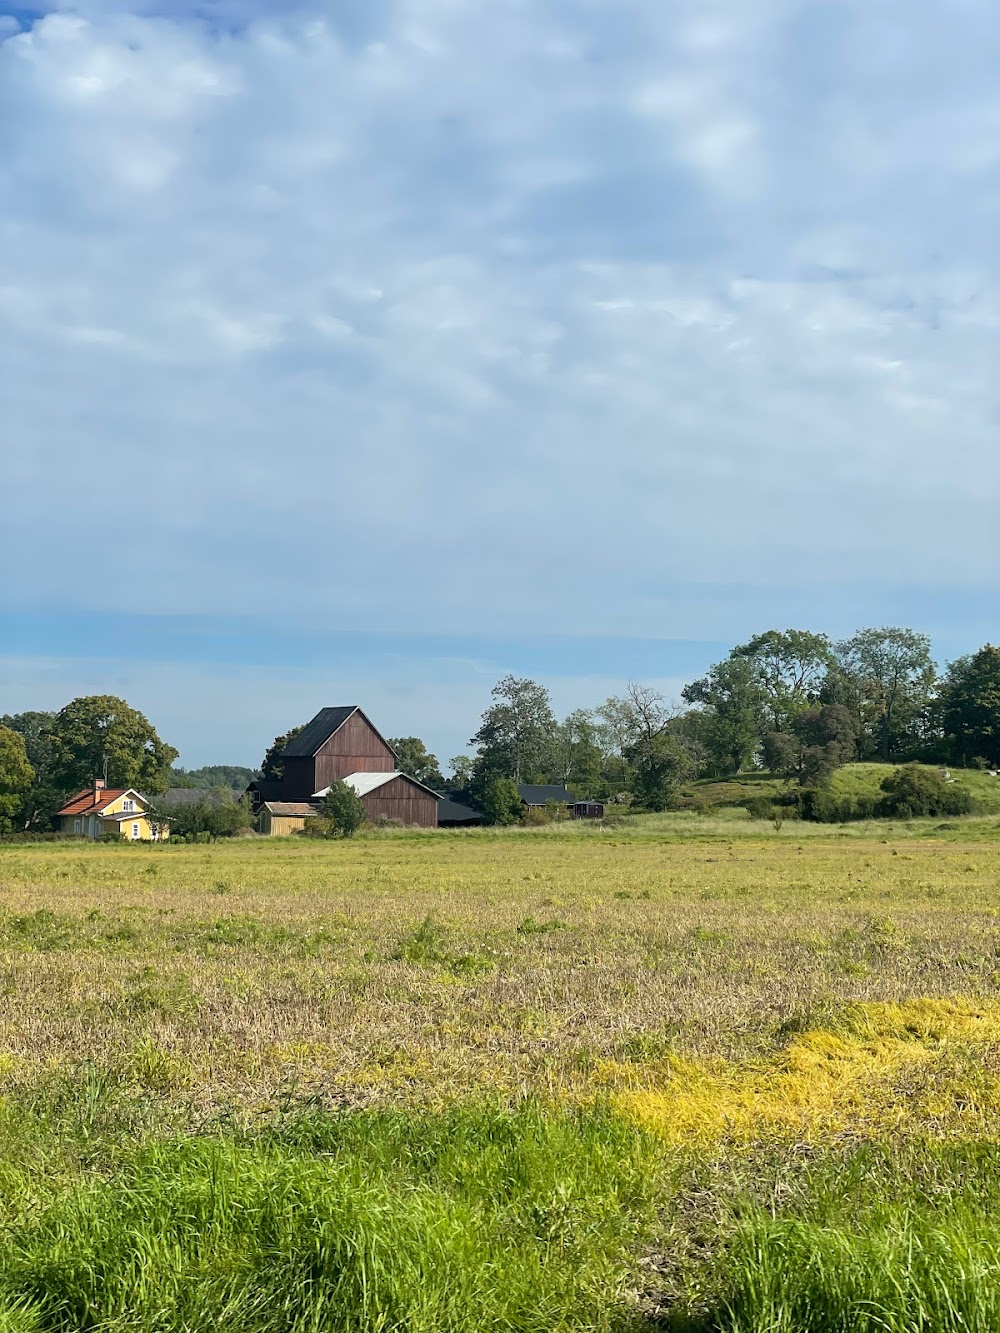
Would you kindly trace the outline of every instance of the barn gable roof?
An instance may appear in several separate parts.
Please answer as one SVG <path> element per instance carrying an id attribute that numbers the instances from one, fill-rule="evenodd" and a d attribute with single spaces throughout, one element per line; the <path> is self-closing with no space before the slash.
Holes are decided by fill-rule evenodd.
<path id="1" fill-rule="evenodd" d="M 355 713 L 359 713 L 364 720 L 391 752 L 391 747 L 364 712 L 357 705 L 329 707 L 321 709 L 302 731 L 283 748 L 281 755 L 286 758 L 306 758 L 314 756 L 318 751 Z"/>

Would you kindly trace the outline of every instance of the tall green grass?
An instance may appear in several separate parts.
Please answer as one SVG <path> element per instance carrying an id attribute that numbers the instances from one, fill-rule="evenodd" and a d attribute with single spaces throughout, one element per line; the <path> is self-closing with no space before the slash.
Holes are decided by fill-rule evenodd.
<path id="1" fill-rule="evenodd" d="M 106 1088 L 81 1089 L 73 1107 L 52 1110 L 32 1153 L 11 1154 L 0 1178 L 0 1333 L 93 1329 L 151 1333 L 310 1333 L 365 1330 L 451 1333 L 498 1328 L 543 1333 L 558 1329 L 609 1330 L 632 1326 L 634 1317 L 623 1297 L 640 1237 L 649 1232 L 664 1180 L 656 1142 L 603 1112 L 553 1112 L 530 1102 L 510 1110 L 469 1105 L 441 1114 L 388 1110 L 288 1114 L 253 1132 L 233 1126 L 189 1137 L 158 1137 L 133 1148 L 115 1128 Z M 29 1135 L 29 1114 L 7 1112 L 14 1143 Z"/>
<path id="2" fill-rule="evenodd" d="M 929 1145 L 907 1150 L 867 1149 L 846 1163 L 835 1156 L 810 1173 L 793 1203 L 780 1209 L 752 1209 L 740 1222 L 719 1263 L 721 1291 L 712 1314 L 699 1327 L 731 1333 L 961 1333 L 995 1333 L 1000 1327 L 1000 1148 L 993 1144 L 946 1149 Z"/>

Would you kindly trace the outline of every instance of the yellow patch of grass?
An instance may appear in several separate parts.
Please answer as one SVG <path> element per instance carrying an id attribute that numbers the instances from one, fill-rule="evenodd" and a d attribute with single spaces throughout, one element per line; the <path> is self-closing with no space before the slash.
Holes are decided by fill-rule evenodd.
<path id="1" fill-rule="evenodd" d="M 952 1046 L 967 1047 L 983 1043 L 1000 1044 L 1000 1005 L 924 998 L 905 1002 L 854 1005 L 829 1025 L 798 1033 L 770 1060 L 744 1063 L 668 1056 L 657 1070 L 643 1069 L 647 1085 L 637 1087 L 637 1070 L 604 1061 L 597 1074 L 607 1087 L 622 1082 L 633 1084 L 613 1096 L 618 1108 L 642 1124 L 676 1140 L 753 1139 L 770 1132 L 790 1132 L 807 1142 L 847 1132 L 879 1135 L 906 1127 L 913 1113 L 905 1092 L 892 1086 L 899 1072 L 941 1059 Z M 955 1107 L 939 1102 L 939 1117 Z"/>

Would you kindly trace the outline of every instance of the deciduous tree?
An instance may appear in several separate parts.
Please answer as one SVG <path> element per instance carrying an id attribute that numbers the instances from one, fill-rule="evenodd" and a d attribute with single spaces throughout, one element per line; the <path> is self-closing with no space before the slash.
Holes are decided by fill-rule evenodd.
<path id="1" fill-rule="evenodd" d="M 0 830 L 8 830 L 21 815 L 36 773 L 28 760 L 27 751 L 24 739 L 20 734 L 7 727 L 0 727 Z"/>
<path id="2" fill-rule="evenodd" d="M 494 777 L 509 777 L 518 783 L 543 778 L 550 760 L 556 725 L 548 691 L 533 680 L 508 675 L 496 684 L 492 691 L 493 703 L 484 712 L 479 729 L 469 742 L 478 748 L 476 763 L 477 780 L 489 782 Z"/>
<path id="3" fill-rule="evenodd" d="M 942 718 L 944 730 L 956 762 L 967 763 L 976 758 L 982 758 L 995 768 L 1000 767 L 1000 648 L 987 644 L 974 654 L 960 659 L 950 665 L 942 690 Z"/>
<path id="4" fill-rule="evenodd" d="M 360 798 L 351 786 L 342 780 L 332 784 L 322 803 L 322 816 L 329 821 L 336 835 L 342 837 L 351 837 L 367 820 L 367 812 Z"/>
<path id="5" fill-rule="evenodd" d="M 893 627 L 866 628 L 836 646 L 839 670 L 851 680 L 858 697 L 861 727 L 871 754 L 886 763 L 901 756 L 925 739 L 920 732 L 933 698 L 937 673 L 931 655 L 929 638 L 910 629 Z"/>
<path id="6" fill-rule="evenodd" d="M 113 787 L 133 787 L 147 794 L 156 794 L 168 786 L 170 766 L 179 754 L 177 750 L 163 742 L 145 716 L 115 696 L 89 696 L 74 699 L 56 715 L 50 731 L 55 779 L 67 790 L 83 787 L 104 773 L 106 764 L 109 785 Z"/>
<path id="7" fill-rule="evenodd" d="M 441 791 L 445 784 L 436 756 L 428 752 L 423 741 L 416 737 L 391 738 L 387 743 L 396 753 L 399 770 L 436 791 Z"/>
<path id="8" fill-rule="evenodd" d="M 282 752 L 286 745 L 302 732 L 306 724 L 301 724 L 284 734 L 276 737 L 265 753 L 261 765 L 261 775 L 263 780 L 279 782 L 283 779 L 283 763 L 281 757 Z"/>

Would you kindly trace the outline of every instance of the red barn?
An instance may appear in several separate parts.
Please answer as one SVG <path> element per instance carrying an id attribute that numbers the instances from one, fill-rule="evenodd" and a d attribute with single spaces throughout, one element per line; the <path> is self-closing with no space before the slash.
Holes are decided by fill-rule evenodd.
<path id="1" fill-rule="evenodd" d="M 257 800 L 289 802 L 319 802 L 333 783 L 342 780 L 355 789 L 367 809 L 369 820 L 394 819 L 410 826 L 437 827 L 438 795 L 396 768 L 396 754 L 358 706 L 324 707 L 285 747 L 280 756 L 283 767 L 282 781 L 254 784 Z"/>

